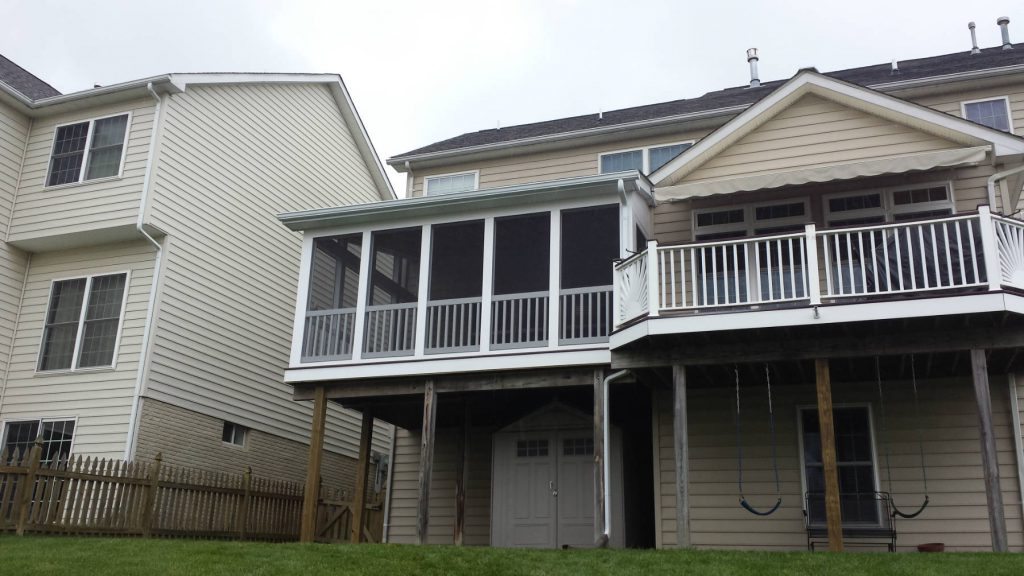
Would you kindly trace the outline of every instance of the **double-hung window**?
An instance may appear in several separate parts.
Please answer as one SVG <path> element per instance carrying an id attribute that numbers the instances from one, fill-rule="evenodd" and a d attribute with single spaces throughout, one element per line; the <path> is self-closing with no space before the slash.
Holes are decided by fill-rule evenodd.
<path id="1" fill-rule="evenodd" d="M 456 193 L 476 190 L 478 187 L 479 172 L 473 171 L 470 172 L 425 177 L 425 194 L 429 196 Z"/>
<path id="2" fill-rule="evenodd" d="M 43 419 L 41 420 L 15 421 L 6 423 L 3 432 L 3 450 L 8 454 L 8 458 L 12 459 L 30 449 L 37 439 L 41 437 L 42 443 L 41 463 L 45 465 L 56 459 L 67 459 L 71 451 L 76 422 L 72 419 L 59 420 L 55 419 Z"/>
<path id="3" fill-rule="evenodd" d="M 47 177 L 46 186 L 55 186 L 117 176 L 121 173 L 130 117 L 128 113 L 69 124 L 61 125 L 56 128 Z"/>
<path id="4" fill-rule="evenodd" d="M 840 505 L 843 524 L 878 525 L 881 520 L 878 506 L 870 410 L 865 406 L 848 406 L 833 408 L 836 463 L 838 473 Z M 811 524 L 820 525 L 826 522 L 824 469 L 818 413 L 816 408 L 801 408 L 800 419 L 804 486 L 807 492 L 807 514 Z"/>
<path id="5" fill-rule="evenodd" d="M 970 121 L 999 130 L 1012 133 L 1013 129 L 1009 107 L 1008 97 L 1000 97 L 991 99 L 968 101 L 961 104 L 963 117 Z"/>
<path id="6" fill-rule="evenodd" d="M 126 293 L 127 273 L 120 273 L 54 281 L 51 288 L 38 364 L 38 371 L 69 370 L 113 366 L 120 329 Z"/>
<path id="7" fill-rule="evenodd" d="M 678 143 L 616 152 L 604 153 L 599 156 L 599 170 L 601 174 L 635 170 L 648 174 L 652 173 L 692 146 L 693 142 Z"/>

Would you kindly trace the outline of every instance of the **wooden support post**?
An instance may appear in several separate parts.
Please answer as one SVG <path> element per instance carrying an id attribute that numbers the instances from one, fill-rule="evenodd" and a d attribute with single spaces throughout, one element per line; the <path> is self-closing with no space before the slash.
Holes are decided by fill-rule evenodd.
<path id="1" fill-rule="evenodd" d="M 468 404 L 463 407 L 464 411 L 462 430 L 457 439 L 455 506 L 455 518 L 453 540 L 456 546 L 464 545 L 466 487 L 467 483 L 469 443 L 471 430 L 470 410 Z"/>
<path id="2" fill-rule="evenodd" d="M 243 495 L 238 512 L 237 520 L 239 536 L 240 540 L 246 540 L 248 535 L 249 511 L 252 500 L 251 494 L 252 490 L 252 471 L 251 467 L 247 467 L 243 475 Z"/>
<path id="3" fill-rule="evenodd" d="M 16 522 L 16 533 L 19 537 L 23 535 L 27 524 L 30 508 L 34 500 L 34 493 L 36 489 L 36 477 L 40 468 L 42 447 L 42 438 L 40 435 L 30 449 L 28 456 L 28 469 L 26 475 L 21 479 L 22 485 L 18 491 L 19 497 L 16 502 L 17 512 L 15 516 Z M 25 459 L 23 455 L 22 460 L 22 465 Z"/>
<path id="4" fill-rule="evenodd" d="M 365 523 L 365 512 L 369 467 L 370 454 L 372 439 L 374 418 L 370 411 L 364 409 L 362 416 L 359 451 L 354 498 L 353 499 L 350 532 L 350 543 L 360 543 L 362 535 L 362 528 Z"/>
<path id="5" fill-rule="evenodd" d="M 677 548 L 687 548 L 691 546 L 690 534 L 688 483 L 689 469 L 688 444 L 688 422 L 686 390 L 686 367 L 682 365 L 673 365 L 673 417 L 674 447 L 676 470 L 676 510 L 677 532 Z"/>
<path id="6" fill-rule="evenodd" d="M 433 380 L 427 380 L 425 385 L 420 460 L 418 479 L 418 499 L 416 537 L 416 544 L 426 544 L 429 522 L 429 501 L 435 439 L 437 396 Z"/>
<path id="7" fill-rule="evenodd" d="M 826 519 L 828 532 L 829 550 L 835 552 L 843 552 L 842 522 L 837 468 L 830 377 L 829 359 L 817 359 L 815 362 L 816 374 L 817 402 L 823 467 L 825 486 L 825 497 Z"/>
<path id="8" fill-rule="evenodd" d="M 607 408 L 604 401 L 604 370 L 595 370 L 593 377 L 593 429 L 594 463 L 594 526 L 595 546 L 600 547 L 607 547 L 608 543 L 606 537 L 607 528 L 605 524 L 606 514 L 606 508 L 609 504 L 605 499 L 606 489 L 605 485 L 604 464 L 605 412 Z"/>
<path id="9" fill-rule="evenodd" d="M 157 510 L 159 483 L 162 465 L 162 453 L 158 453 L 149 471 L 149 475 L 144 492 L 144 507 L 142 513 L 141 527 L 142 535 L 146 537 L 150 536 L 153 528 L 154 520 L 158 514 Z"/>
<path id="10" fill-rule="evenodd" d="M 982 461 L 993 551 L 1000 552 L 1007 552 L 1007 529 L 1001 492 L 995 435 L 993 421 L 987 365 L 985 350 L 973 348 L 970 352 L 974 388 L 978 410 Z"/>
<path id="11" fill-rule="evenodd" d="M 325 390 L 323 386 L 318 386 L 315 391 L 309 453 L 302 511 L 300 535 L 300 542 L 314 542 L 316 535 L 322 456 L 324 439 L 327 403 Z"/>

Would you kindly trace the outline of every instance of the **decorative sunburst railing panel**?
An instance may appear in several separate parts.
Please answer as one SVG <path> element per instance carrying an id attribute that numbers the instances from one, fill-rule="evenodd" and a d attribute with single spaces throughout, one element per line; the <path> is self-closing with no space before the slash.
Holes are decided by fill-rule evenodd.
<path id="1" fill-rule="evenodd" d="M 1017 288 L 1024 289 L 1024 222 L 1000 217 L 993 217 L 999 254 L 1001 278 L 1003 284 Z"/>
<path id="2" fill-rule="evenodd" d="M 649 309 L 649 282 L 647 260 L 647 252 L 642 252 L 617 264 L 615 269 L 616 293 L 617 300 L 615 304 L 616 314 L 616 327 L 632 319 L 648 313 Z"/>

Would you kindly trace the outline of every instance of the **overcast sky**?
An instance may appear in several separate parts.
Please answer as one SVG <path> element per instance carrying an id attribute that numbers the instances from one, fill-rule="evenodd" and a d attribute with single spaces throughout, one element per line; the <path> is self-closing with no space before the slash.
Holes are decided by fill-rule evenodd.
<path id="1" fill-rule="evenodd" d="M 4 31 L 0 36 L 0 52 L 66 93 L 169 72 L 249 71 L 290 72 L 337 72 L 343 76 L 382 159 L 465 132 L 676 99 L 698 96 L 708 91 L 747 83 L 746 48 L 759 47 L 761 80 L 786 78 L 805 65 L 826 71 L 970 49 L 967 21 L 976 20 L 981 47 L 1000 44 L 997 16 L 1010 16 L 1011 39 L 1024 42 L 1024 4 L 1019 0 L 853 1 L 840 4 L 821 0 L 754 2 L 723 0 L 700 2 L 640 0 L 434 1 L 368 0 L 357 2 L 302 0 L 164 0 L 160 2 L 101 0 L 1 0 Z M 398 193 L 403 194 L 406 180 L 387 168 Z"/>

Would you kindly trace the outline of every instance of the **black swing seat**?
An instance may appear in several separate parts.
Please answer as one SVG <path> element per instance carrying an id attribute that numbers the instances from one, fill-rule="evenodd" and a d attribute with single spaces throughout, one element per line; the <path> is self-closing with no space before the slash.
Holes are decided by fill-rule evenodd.
<path id="1" fill-rule="evenodd" d="M 840 493 L 841 504 L 855 504 L 862 517 L 858 522 L 843 522 L 842 533 L 844 544 L 854 546 L 886 546 L 889 552 L 895 552 L 897 533 L 889 494 L 881 492 L 868 493 Z M 804 515 L 808 550 L 814 551 L 816 544 L 828 544 L 828 531 L 825 519 L 825 494 L 821 492 L 808 492 L 805 496 Z"/>

